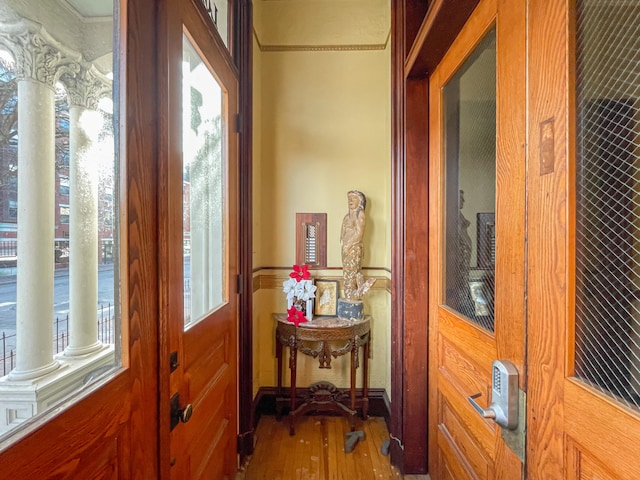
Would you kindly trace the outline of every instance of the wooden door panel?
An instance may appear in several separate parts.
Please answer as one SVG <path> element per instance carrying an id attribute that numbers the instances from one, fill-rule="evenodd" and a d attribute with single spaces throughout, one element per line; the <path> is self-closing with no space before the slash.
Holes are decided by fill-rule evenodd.
<path id="1" fill-rule="evenodd" d="M 629 276 L 628 249 L 638 228 L 631 227 L 626 202 L 629 188 L 638 186 L 621 168 L 620 175 L 612 174 L 611 169 L 627 162 L 629 135 L 626 96 L 615 90 L 627 84 L 637 90 L 637 75 L 613 70 L 594 81 L 593 71 L 584 68 L 585 63 L 600 66 L 616 60 L 616 48 L 621 45 L 626 53 L 638 51 L 626 44 L 622 18 L 636 18 L 638 5 L 621 2 L 561 2 L 552 6 L 542 0 L 529 2 L 529 114 L 530 138 L 528 153 L 538 171 L 527 178 L 527 222 L 529 226 L 528 309 L 528 357 L 529 367 L 528 396 L 527 471 L 529 478 L 544 480 L 549 478 L 630 480 L 640 477 L 637 444 L 640 440 L 640 412 L 624 405 L 625 400 L 602 392 L 576 377 L 578 368 L 593 355 L 593 374 L 603 374 L 601 360 L 608 361 L 607 375 L 614 383 L 622 378 L 621 367 L 625 361 L 624 355 L 617 357 L 628 344 L 629 339 L 622 324 L 630 320 L 625 310 L 630 298 L 617 290 Z M 591 227 L 590 240 L 603 245 L 579 245 L 589 224 L 578 217 L 589 207 L 580 198 L 586 196 L 579 171 L 597 163 L 591 182 L 603 186 L 588 193 L 599 197 L 602 230 Z M 576 14 L 580 6 L 597 6 L 603 9 L 590 19 L 598 23 L 599 40 L 578 53 L 579 27 Z M 585 296 L 604 303 L 595 307 L 603 309 L 602 320 L 587 326 L 583 325 Z M 584 115 L 589 108 L 597 109 L 602 121 L 595 130 L 578 131 L 586 122 Z M 581 289 L 580 280 L 590 269 L 602 281 L 600 290 Z M 598 147 L 585 155 L 582 145 L 591 141 L 590 136 L 599 136 L 608 147 L 620 146 L 620 153 Z M 601 106 L 612 102 L 612 96 L 619 105 L 616 116 L 600 115 Z M 585 340 L 615 338 L 612 343 L 586 347 Z M 617 6 L 631 9 L 618 18 L 607 16 Z M 583 74 L 592 75 L 588 90 L 579 91 Z M 601 257 L 600 269 L 588 264 L 589 255 Z M 548 170 L 538 170 L 544 157 L 551 166 Z M 611 266 L 616 266 L 615 279 L 606 273 Z M 543 127 L 547 130 L 547 141 L 543 141 Z M 638 62 L 624 62 L 627 69 Z M 606 48 L 599 52 L 593 46 Z M 617 140 L 606 139 L 607 134 Z"/>
<path id="2" fill-rule="evenodd" d="M 472 408 L 467 399 L 468 395 L 463 391 L 457 389 L 447 382 L 440 382 L 439 386 L 441 394 L 441 402 L 438 407 L 444 408 L 446 401 L 446 406 L 450 409 L 457 421 L 457 426 L 464 428 L 464 436 L 468 436 L 474 439 L 480 449 L 492 458 L 495 451 L 495 443 L 496 427 L 489 421 L 484 419 Z M 440 423 L 444 423 L 447 419 L 442 411 L 440 419 Z M 448 427 L 450 431 L 454 430 Z"/>
<path id="3" fill-rule="evenodd" d="M 486 399 L 490 397 L 490 373 L 485 365 L 479 365 L 465 354 L 473 348 L 466 349 L 452 345 L 444 352 L 438 384 L 439 396 L 438 400 L 439 418 L 439 427 L 441 431 L 446 431 L 448 435 L 447 439 L 455 445 L 457 450 L 471 466 L 489 465 L 489 460 L 495 457 L 495 450 L 496 426 L 490 421 L 483 419 L 470 404 L 466 397 L 482 391 L 482 397 L 476 401 L 486 408 Z M 485 461 L 477 461 L 480 456 Z M 483 471 L 489 467 L 482 467 Z"/>
<path id="4" fill-rule="evenodd" d="M 510 360 L 522 371 L 524 367 L 524 194 L 525 168 L 523 142 L 525 122 L 522 106 L 515 107 L 513 117 L 506 112 L 519 100 L 524 101 L 524 89 L 519 81 L 524 75 L 524 32 L 514 33 L 511 24 L 523 25 L 526 14 L 524 2 L 481 1 L 438 67 L 430 77 L 430 262 L 430 353 L 431 455 L 430 472 L 433 478 L 516 479 L 522 476 L 522 463 L 502 439 L 501 428 L 491 420 L 483 418 L 469 401 L 469 397 L 479 393 L 476 403 L 486 409 L 491 403 L 493 360 Z M 452 288 L 448 276 L 458 259 L 448 259 L 448 242 L 463 242 L 459 229 L 466 219 L 458 217 L 457 237 L 453 217 L 462 214 L 463 198 L 458 201 L 459 212 L 450 210 L 452 181 L 456 188 L 462 189 L 462 170 L 481 167 L 462 163 L 450 169 L 447 162 L 470 157 L 464 143 L 448 139 L 443 132 L 458 129 L 465 122 L 483 123 L 485 109 L 478 117 L 463 117 L 463 112 L 478 112 L 477 108 L 491 108 L 491 94 L 495 95 L 495 133 L 485 133 L 495 145 L 495 173 L 490 171 L 485 178 L 495 178 L 495 204 L 486 201 L 482 211 L 472 207 L 471 211 L 495 213 L 495 267 L 482 263 L 471 264 L 476 276 L 462 279 L 480 281 L 495 285 L 493 299 L 494 317 L 487 313 L 465 313 L 455 294 L 448 300 Z M 483 77 L 471 88 L 472 81 L 464 78 L 464 72 L 495 67 L 495 90 L 480 90 L 482 82 L 489 82 L 491 77 Z M 467 225 L 480 228 L 479 213 Z M 478 143 L 475 158 L 481 156 L 484 143 Z M 479 252 L 479 236 L 471 240 Z M 466 283 L 460 281 L 457 288 L 464 292 Z M 446 91 L 453 92 L 451 100 L 445 98 Z M 475 129 L 467 141 L 474 141 Z M 495 55 L 493 66 L 488 56 Z M 492 192 L 493 185 L 485 191 Z"/>
<path id="5" fill-rule="evenodd" d="M 476 473 L 478 477 L 484 479 L 488 478 L 488 471 L 490 463 L 490 459 L 494 457 L 493 447 L 493 443 L 485 441 L 493 438 L 493 432 L 489 431 L 485 428 L 473 428 L 470 424 L 476 420 L 475 417 L 468 416 L 464 417 L 460 417 L 443 394 L 440 407 L 442 419 L 439 427 L 441 433 L 451 445 L 456 447 L 460 454 L 470 466 L 472 471 Z M 459 398 L 458 395 L 452 398 Z"/>
<path id="6" fill-rule="evenodd" d="M 566 460 L 567 469 L 565 477 L 568 480 L 619 480 L 628 477 L 620 476 L 620 469 L 612 468 L 611 462 L 603 463 L 595 459 L 589 455 L 588 450 L 583 448 L 579 443 L 573 441 L 573 439 L 568 437 L 566 441 L 567 461 Z"/>
<path id="7" fill-rule="evenodd" d="M 484 364 L 485 358 L 496 358 L 497 352 L 494 338 L 490 334 L 467 321 L 455 321 L 454 314 L 442 308 L 438 323 L 439 329 L 441 350 L 441 368 L 447 368 L 447 362 L 450 362 L 450 369 L 457 375 L 469 376 L 469 382 L 478 381 L 480 385 L 484 385 L 491 380 L 490 366 Z M 461 361 L 464 368 L 455 368 Z M 483 379 L 476 378 L 479 374 Z"/>
<path id="8" fill-rule="evenodd" d="M 456 443 L 444 426 L 439 426 L 438 432 L 439 454 L 444 469 L 445 477 L 455 479 L 484 479 L 488 478 L 487 472 L 488 470 L 488 463 L 480 466 L 479 470 L 474 470 L 474 465 L 468 462 L 464 451 L 460 450 L 460 445 Z"/>
<path id="9" fill-rule="evenodd" d="M 171 479 L 231 479 L 237 470 L 237 446 L 238 294 L 235 288 L 238 264 L 238 134 L 235 127 L 238 104 L 238 81 L 236 69 L 201 1 L 174 2 L 176 15 L 171 17 L 170 26 L 174 40 L 181 48 L 174 47 L 174 54 L 180 54 L 189 68 L 183 71 L 182 62 L 171 62 L 169 87 L 176 103 L 173 111 L 185 112 L 176 116 L 169 108 L 176 145 L 169 149 L 176 156 L 165 165 L 166 175 L 164 187 L 168 193 L 165 208 L 169 212 L 162 225 L 167 244 L 161 263 L 169 284 L 180 286 L 188 284 L 192 287 L 189 296 L 167 292 L 174 300 L 166 305 L 162 313 L 167 320 L 170 351 L 178 351 L 179 366 L 171 373 L 169 396 L 179 392 L 181 406 L 192 405 L 193 414 L 187 423 L 180 423 L 171 431 L 169 448 L 172 458 Z M 189 278 L 186 268 L 174 268 L 186 264 L 183 246 L 183 215 L 187 215 L 183 193 L 182 179 L 188 169 L 190 240 L 194 240 L 189 251 Z M 197 119 L 196 126 L 183 126 L 184 114 Z M 181 104 L 190 95 L 196 95 L 197 102 Z M 183 312 L 188 311 L 189 323 L 185 326 Z M 201 145 L 197 152 L 190 143 Z M 212 175 L 203 180 L 205 172 Z"/>
<path id="10" fill-rule="evenodd" d="M 194 425 L 186 429 L 187 442 L 185 446 L 188 452 L 190 469 L 193 474 L 191 478 L 195 479 L 224 478 L 223 472 L 228 473 L 230 468 L 236 468 L 224 459 L 235 453 L 229 450 L 233 443 L 229 438 L 235 438 L 235 432 L 232 421 L 227 418 L 223 407 L 225 402 L 229 400 L 228 394 L 220 397 L 209 397 L 209 404 L 198 405 L 203 414 L 193 419 Z M 211 410 L 203 410 L 203 408 L 211 408 Z M 210 469 L 213 464 L 214 468 Z"/>
<path id="11" fill-rule="evenodd" d="M 491 377 L 485 366 L 473 361 L 464 351 L 459 350 L 455 344 L 448 342 L 444 337 L 441 342 L 442 346 L 440 352 L 442 361 L 439 367 L 441 372 L 441 383 L 449 385 L 459 394 L 472 395 L 476 393 L 482 393 L 484 399 L 489 394 Z"/>
<path id="12" fill-rule="evenodd" d="M 78 464 L 77 478 L 83 478 L 101 480 L 114 480 L 121 478 L 119 473 L 126 464 L 126 452 L 122 452 L 123 446 L 127 444 L 128 434 L 128 427 L 122 427 L 118 429 L 117 434 L 108 441 L 93 445 L 88 450 L 85 456 L 86 460 Z"/>
<path id="13" fill-rule="evenodd" d="M 465 471 L 459 468 L 458 469 L 458 476 L 455 476 L 450 465 L 449 465 L 447 457 L 443 454 L 443 450 L 439 448 L 438 453 L 438 464 L 442 466 L 443 472 L 442 477 L 447 480 L 456 480 L 456 478 L 460 478 L 464 479 L 468 477 Z"/>
<path id="14" fill-rule="evenodd" d="M 614 473 L 609 469 L 594 461 L 587 455 L 580 455 L 580 461 L 577 478 L 580 480 L 618 480 L 625 477 L 621 477 Z"/>
<path id="15" fill-rule="evenodd" d="M 215 384 L 218 377 L 222 376 L 230 366 L 231 360 L 230 355 L 231 351 L 229 334 L 227 333 L 218 338 L 210 338 L 206 343 L 208 348 L 201 352 L 201 355 L 191 355 L 186 352 L 193 352 L 194 350 L 188 346 L 185 347 L 185 363 L 184 375 L 189 378 L 190 392 L 190 398 L 194 402 L 213 385 Z M 203 364 L 208 365 L 207 369 L 199 368 Z"/>
<path id="16" fill-rule="evenodd" d="M 92 416 L 85 408 L 89 405 L 81 403 L 45 425 L 38 431 L 2 454 L 0 461 L 4 478 L 25 478 L 25 474 L 32 478 L 93 478 L 94 474 L 101 478 L 111 478 L 109 472 L 122 471 L 122 478 L 128 478 L 131 451 L 129 444 L 131 438 L 128 421 L 131 411 L 126 403 L 96 400 L 90 411 L 94 412 Z M 78 428 L 76 414 L 99 419 L 95 424 L 85 419 L 83 423 L 86 427 Z M 62 455 L 55 445 L 64 445 L 67 455 Z"/>
<path id="17" fill-rule="evenodd" d="M 569 379 L 565 382 L 564 393 L 565 417 L 565 432 L 580 460 L 574 467 L 577 478 L 599 478 L 595 476 L 585 476 L 585 464 L 595 465 L 599 463 L 606 466 L 607 477 L 622 480 L 639 478 L 640 470 L 638 455 L 638 445 L 640 445 L 640 431 L 638 427 L 638 413 L 619 406 L 615 400 L 576 380 Z M 592 417 L 587 421 L 586 416 Z"/>

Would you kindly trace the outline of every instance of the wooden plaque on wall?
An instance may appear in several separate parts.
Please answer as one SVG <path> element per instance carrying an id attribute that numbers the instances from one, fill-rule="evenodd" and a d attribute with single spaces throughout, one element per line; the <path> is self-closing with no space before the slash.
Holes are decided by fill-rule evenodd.
<path id="1" fill-rule="evenodd" d="M 320 268 L 326 267 L 326 237 L 327 213 L 296 213 L 296 264 L 301 265 L 307 265 Z"/>

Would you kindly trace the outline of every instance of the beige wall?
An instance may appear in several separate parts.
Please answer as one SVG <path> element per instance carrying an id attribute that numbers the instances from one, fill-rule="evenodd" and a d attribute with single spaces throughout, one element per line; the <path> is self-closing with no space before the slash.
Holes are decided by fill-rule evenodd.
<path id="1" fill-rule="evenodd" d="M 370 385 L 375 388 L 385 388 L 390 394 L 390 293 L 389 289 L 391 209 L 390 180 L 390 7 L 388 1 L 260 1 L 254 2 L 254 254 L 254 388 L 276 385 L 272 312 L 285 312 L 286 302 L 280 287 L 295 260 L 295 213 L 301 212 L 327 213 L 327 270 L 312 272 L 315 278 L 341 278 L 341 267 L 339 239 L 341 222 L 347 210 L 346 191 L 360 189 L 367 197 L 367 225 L 365 235 L 365 274 L 379 279 L 365 299 L 365 312 L 373 316 L 373 357 L 371 361 Z M 349 385 L 347 356 L 336 360 L 331 371 L 317 369 L 317 360 L 300 356 L 298 385 L 303 386 L 322 379 L 344 386 Z"/>

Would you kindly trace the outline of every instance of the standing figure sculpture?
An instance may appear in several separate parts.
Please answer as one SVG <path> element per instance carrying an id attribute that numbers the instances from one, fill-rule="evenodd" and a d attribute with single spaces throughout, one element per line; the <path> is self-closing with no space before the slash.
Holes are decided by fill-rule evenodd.
<path id="1" fill-rule="evenodd" d="M 362 192 L 356 190 L 352 190 L 347 193 L 348 203 L 348 211 L 343 220 L 340 239 L 342 247 L 342 256 L 344 287 L 344 297 L 349 300 L 362 298 L 358 291 L 358 275 L 362 266 L 364 254 L 363 237 L 366 223 L 365 216 L 366 198 Z"/>
<path id="2" fill-rule="evenodd" d="M 459 205 L 457 232 L 457 250 L 456 254 L 457 264 L 457 280 L 456 284 L 457 292 L 457 305 L 453 305 L 458 311 L 472 318 L 473 318 L 474 304 L 469 290 L 470 286 L 470 268 L 471 256 L 473 247 L 471 238 L 468 232 L 471 223 L 464 215 L 462 211 L 465 201 L 463 190 L 459 190 Z"/>
<path id="3" fill-rule="evenodd" d="M 458 262 L 458 273 L 465 290 L 469 280 L 470 265 L 472 249 L 472 241 L 468 231 L 471 223 L 464 215 L 462 211 L 465 202 L 463 190 L 459 190 L 459 206 L 458 229 L 458 250 L 457 254 Z"/>
<path id="4" fill-rule="evenodd" d="M 348 211 L 343 220 L 340 239 L 343 268 L 344 298 L 339 298 L 337 304 L 337 312 L 339 317 L 354 320 L 359 320 L 364 318 L 362 297 L 375 282 L 375 278 L 370 278 L 365 281 L 364 276 L 359 272 L 362 266 L 364 255 L 363 239 L 365 227 L 365 217 L 366 197 L 361 191 L 352 190 L 347 193 L 348 203 Z"/>

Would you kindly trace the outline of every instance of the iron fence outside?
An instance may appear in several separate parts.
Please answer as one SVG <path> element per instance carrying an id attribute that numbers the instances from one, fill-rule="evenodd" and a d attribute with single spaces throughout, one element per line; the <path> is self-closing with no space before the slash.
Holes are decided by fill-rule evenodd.
<path id="1" fill-rule="evenodd" d="M 98 339 L 104 344 L 113 344 L 115 340 L 115 318 L 113 305 L 110 303 L 106 305 L 101 305 L 97 320 L 98 324 Z M 16 334 L 7 334 L 3 331 L 0 335 L 0 376 L 5 376 L 15 367 L 16 355 Z M 56 317 L 53 322 L 53 329 L 54 333 L 53 342 L 53 348 L 55 354 L 62 352 L 68 346 L 69 340 L 68 330 L 69 320 L 68 314 L 63 317 Z M 190 319 L 191 305 L 191 295 L 190 278 L 184 279 L 184 313 L 185 323 Z"/>
<path id="2" fill-rule="evenodd" d="M 7 335 L 4 331 L 0 334 L 0 369 L 3 376 L 7 375 L 15 366 L 16 354 L 16 333 Z M 101 342 L 105 344 L 114 344 L 115 318 L 112 304 L 107 305 L 101 305 L 97 321 L 98 325 L 98 337 Z M 68 330 L 69 320 L 69 315 L 62 317 L 56 317 L 53 322 L 54 331 L 53 344 L 54 353 L 60 353 L 68 346 L 69 340 Z"/>

